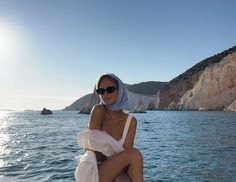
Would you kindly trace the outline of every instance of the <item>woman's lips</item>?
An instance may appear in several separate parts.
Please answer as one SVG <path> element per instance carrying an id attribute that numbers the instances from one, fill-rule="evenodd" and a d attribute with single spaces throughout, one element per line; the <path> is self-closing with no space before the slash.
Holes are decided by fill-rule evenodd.
<path id="1" fill-rule="evenodd" d="M 103 101 L 109 101 L 111 99 L 109 98 L 103 98 Z"/>

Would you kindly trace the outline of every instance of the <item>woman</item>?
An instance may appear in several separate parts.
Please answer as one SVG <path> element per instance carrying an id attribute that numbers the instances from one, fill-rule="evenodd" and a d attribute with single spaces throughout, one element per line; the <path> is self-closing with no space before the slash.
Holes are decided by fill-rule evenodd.
<path id="1" fill-rule="evenodd" d="M 77 143 L 87 151 L 82 155 L 77 157 L 79 164 L 75 171 L 75 178 L 77 182 L 93 182 L 128 181 L 139 182 L 143 181 L 143 161 L 141 153 L 137 149 L 133 148 L 134 139 L 135 135 L 137 122 L 135 118 L 123 112 L 123 109 L 128 109 L 128 98 L 123 83 L 118 77 L 113 74 L 107 74 L 100 77 L 96 85 L 96 93 L 100 96 L 101 103 L 94 106 L 91 112 L 88 130 L 79 133 L 77 137 Z"/>
<path id="2" fill-rule="evenodd" d="M 106 74 L 101 76 L 97 82 L 96 87 L 96 92 L 99 96 L 101 103 L 94 106 L 92 110 L 90 115 L 90 119 L 88 127 L 91 130 L 97 130 L 104 131 L 117 141 L 123 145 L 124 150 L 120 152 L 115 154 L 109 158 L 107 158 L 101 153 L 95 152 L 98 164 L 99 182 L 108 182 L 116 180 L 120 175 L 126 173 L 129 177 L 132 182 L 139 182 L 143 181 L 143 161 L 142 156 L 139 150 L 134 148 L 133 146 L 136 129 L 137 121 L 136 119 L 123 112 L 123 109 L 128 109 L 128 98 L 122 81 L 118 77 L 113 74 Z"/>

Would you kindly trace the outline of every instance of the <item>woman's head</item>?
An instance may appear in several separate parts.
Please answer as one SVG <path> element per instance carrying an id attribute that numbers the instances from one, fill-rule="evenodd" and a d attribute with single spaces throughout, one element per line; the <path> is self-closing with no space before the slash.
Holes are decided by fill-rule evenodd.
<path id="1" fill-rule="evenodd" d="M 96 84 L 96 92 L 99 96 L 102 104 L 106 105 L 107 108 L 111 110 L 115 110 L 126 109 L 128 108 L 128 99 L 123 82 L 115 75 L 113 74 L 104 74 L 106 75 L 102 75 L 98 80 Z"/>
<path id="2" fill-rule="evenodd" d="M 102 99 L 104 103 L 104 104 L 109 105 L 114 104 L 116 102 L 118 90 L 118 81 L 109 75 L 102 75 L 98 81 L 96 87 L 96 92 L 100 97 L 100 99 Z"/>

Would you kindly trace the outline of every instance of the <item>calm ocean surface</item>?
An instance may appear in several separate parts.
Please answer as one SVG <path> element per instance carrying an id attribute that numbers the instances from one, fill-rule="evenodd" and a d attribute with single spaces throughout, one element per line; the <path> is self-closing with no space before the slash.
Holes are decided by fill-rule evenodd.
<path id="1" fill-rule="evenodd" d="M 163 181 L 167 182 L 175 181 L 179 182 L 183 181 L 190 182 L 200 181 L 209 182 L 236 182 L 236 113 L 220 112 L 191 112 L 151 111 L 146 114 L 134 114 L 138 121 L 138 125 L 135 143 L 135 147 L 140 149 L 144 158 L 144 175 L 145 181 Z M 0 182 L 4 182 L 61 181 L 70 182 L 74 181 L 74 171 L 76 167 L 76 162 L 75 157 L 83 153 L 76 143 L 76 137 L 77 133 L 85 129 L 88 121 L 88 115 L 81 115 L 76 112 L 54 112 L 53 115 L 42 116 L 37 112 L 6 112 L 0 111 Z"/>

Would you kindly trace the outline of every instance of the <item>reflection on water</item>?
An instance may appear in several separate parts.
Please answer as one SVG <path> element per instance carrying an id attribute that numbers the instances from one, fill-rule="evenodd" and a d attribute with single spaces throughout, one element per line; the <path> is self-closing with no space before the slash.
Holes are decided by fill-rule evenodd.
<path id="1" fill-rule="evenodd" d="M 7 155 L 11 152 L 9 151 L 11 150 L 7 149 L 7 145 L 10 140 L 10 135 L 5 131 L 7 131 L 7 127 L 9 126 L 8 120 L 6 118 L 8 117 L 8 113 L 10 112 L 0 111 L 0 156 Z M 4 167 L 8 165 L 7 161 L 4 160 L 0 158 L 0 168 L 3 167 Z"/>
<path id="2" fill-rule="evenodd" d="M 8 141 L 9 143 L 10 138 L 8 134 L 5 134 L 0 131 L 0 139 L 1 137 L 0 144 L 0 155 L 7 154 L 9 154 L 9 150 L 6 149 L 7 143 Z"/>

